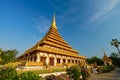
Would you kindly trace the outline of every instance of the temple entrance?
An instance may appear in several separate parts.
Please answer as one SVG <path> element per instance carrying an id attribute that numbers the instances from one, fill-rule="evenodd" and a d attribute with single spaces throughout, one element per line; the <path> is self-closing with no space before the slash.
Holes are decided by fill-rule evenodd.
<path id="1" fill-rule="evenodd" d="M 50 63 L 49 64 L 50 66 L 54 66 L 54 58 L 50 58 Z"/>

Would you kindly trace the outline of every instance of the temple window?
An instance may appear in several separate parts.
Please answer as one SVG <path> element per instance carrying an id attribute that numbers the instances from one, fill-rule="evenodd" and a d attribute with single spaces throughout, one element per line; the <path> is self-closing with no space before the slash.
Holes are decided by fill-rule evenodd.
<path id="1" fill-rule="evenodd" d="M 57 63 L 60 63 L 60 59 L 57 59 Z"/>
<path id="2" fill-rule="evenodd" d="M 74 63 L 74 60 L 72 60 L 72 63 Z"/>
<path id="3" fill-rule="evenodd" d="M 46 61 L 46 57 L 39 57 L 41 58 L 40 62 L 42 62 Z"/>
<path id="4" fill-rule="evenodd" d="M 64 64 L 66 61 L 66 59 L 63 59 Z"/>
<path id="5" fill-rule="evenodd" d="M 75 63 L 77 63 L 77 60 L 75 60 Z"/>
<path id="6" fill-rule="evenodd" d="M 70 63 L 70 59 L 69 58 L 68 63 Z"/>

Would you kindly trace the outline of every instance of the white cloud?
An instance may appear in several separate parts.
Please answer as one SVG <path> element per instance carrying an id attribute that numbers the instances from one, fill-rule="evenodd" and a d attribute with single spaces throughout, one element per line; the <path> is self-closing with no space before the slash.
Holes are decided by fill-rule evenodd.
<path id="1" fill-rule="evenodd" d="M 34 20 L 36 25 L 37 30 L 41 33 L 46 33 L 48 30 L 50 26 L 50 21 L 44 16 L 40 16 L 40 17 Z"/>
<path id="2" fill-rule="evenodd" d="M 88 28 L 89 29 L 92 28 L 90 29 L 95 29 L 95 31 L 97 26 L 98 28 L 97 24 L 98 26 L 102 20 L 107 19 L 111 16 L 107 14 L 109 14 L 112 10 L 113 11 L 115 7 L 119 4 L 120 0 L 68 0 L 68 1 L 61 4 L 65 7 L 64 11 L 62 7 L 62 9 L 55 3 L 50 4 L 57 9 L 55 10 L 58 12 L 60 12 L 58 16 L 59 21 L 62 22 L 59 24 L 63 24 L 63 27 L 66 23 L 69 24 L 75 23 L 77 28 L 77 26 L 78 26 L 83 29 L 84 29 Z M 117 12 L 112 12 L 113 14 Z M 94 26 L 90 26 L 91 24 Z M 57 6 L 57 7 L 55 6 L 56 4 Z M 91 27 L 89 28 L 87 27 Z M 100 22 L 97 22 L 98 21 Z"/>
<path id="3" fill-rule="evenodd" d="M 92 17 L 91 18 L 90 23 L 91 21 L 91 23 L 104 17 L 105 19 L 105 16 L 111 12 L 117 5 L 120 1 L 120 0 L 102 0 L 100 4 L 99 2 L 95 3 L 98 4 L 94 6 L 94 10 L 95 8 L 96 10 Z"/>

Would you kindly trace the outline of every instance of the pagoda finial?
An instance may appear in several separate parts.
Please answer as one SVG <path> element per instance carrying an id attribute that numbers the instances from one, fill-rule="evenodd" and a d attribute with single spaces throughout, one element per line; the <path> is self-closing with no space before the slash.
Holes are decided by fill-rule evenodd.
<path id="1" fill-rule="evenodd" d="M 53 27 L 57 29 L 55 16 L 55 11 L 53 15 L 51 27 Z"/>
<path id="2" fill-rule="evenodd" d="M 106 50 L 105 52 L 104 48 L 102 48 L 103 52 L 104 52 L 104 56 L 108 56 L 106 54 Z"/>

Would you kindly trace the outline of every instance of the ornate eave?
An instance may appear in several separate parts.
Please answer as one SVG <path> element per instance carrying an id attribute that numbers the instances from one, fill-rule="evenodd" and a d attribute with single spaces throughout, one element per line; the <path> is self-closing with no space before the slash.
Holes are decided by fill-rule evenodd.
<path id="1" fill-rule="evenodd" d="M 87 58 L 83 56 L 79 56 L 78 54 L 75 54 L 71 52 L 63 50 L 57 50 L 53 48 L 49 47 L 39 47 L 41 46 L 34 48 L 25 52 L 23 55 L 19 56 L 20 57 L 25 56 L 27 54 L 28 55 L 32 52 L 36 51 L 47 52 L 54 54 L 62 55 L 67 56 L 79 58 L 83 59 Z"/>

